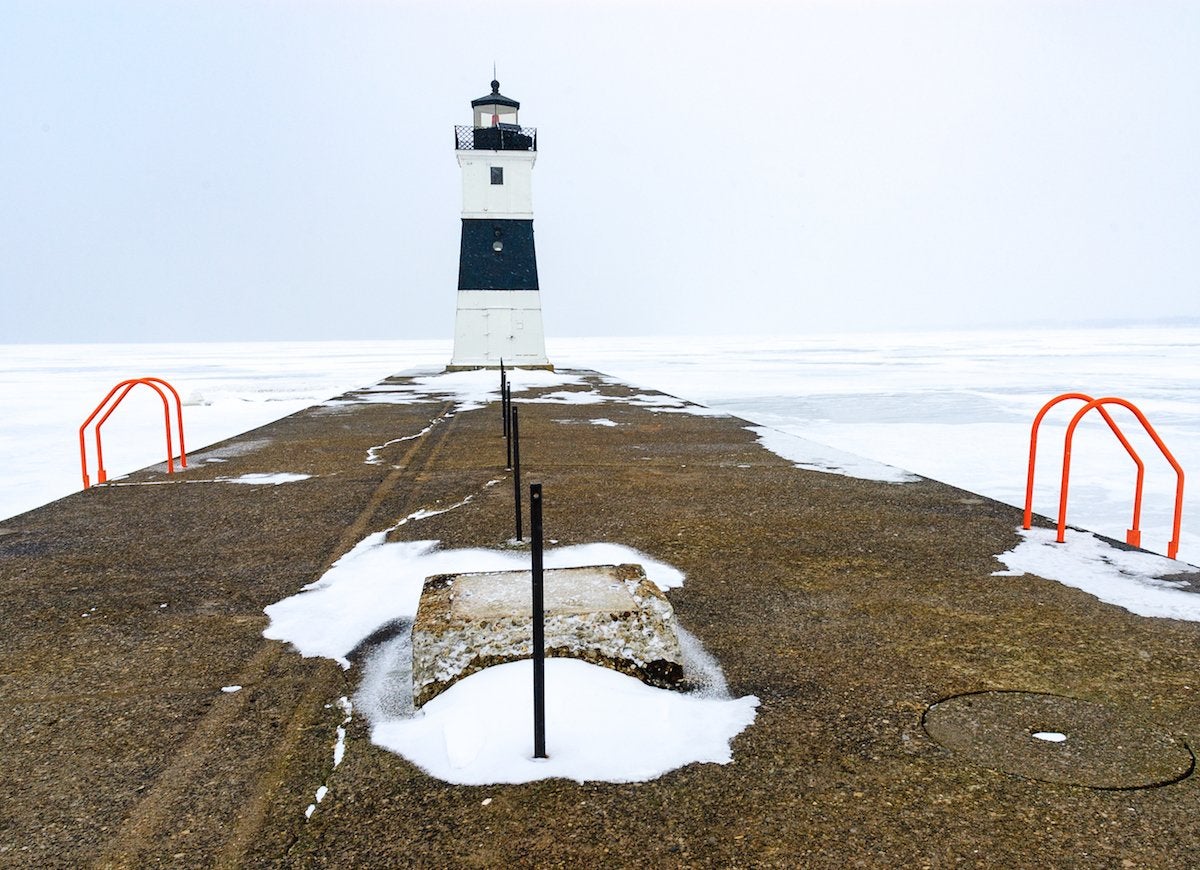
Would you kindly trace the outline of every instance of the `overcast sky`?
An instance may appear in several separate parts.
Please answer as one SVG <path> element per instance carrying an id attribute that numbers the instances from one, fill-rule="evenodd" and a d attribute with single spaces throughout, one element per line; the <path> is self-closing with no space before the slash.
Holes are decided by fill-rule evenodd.
<path id="1" fill-rule="evenodd" d="M 488 92 L 494 61 L 504 93 L 522 102 L 521 122 L 540 131 L 533 200 L 546 333 L 559 336 L 674 333 L 773 333 L 1012 324 L 1033 320 L 1200 318 L 1200 2 L 881 0 L 874 2 L 631 2 L 402 2 L 398 0 L 3 0 L 0 36 L 0 342 L 240 340 L 450 337 L 454 317 L 461 197 L 451 126 L 471 122 L 469 101 Z"/>

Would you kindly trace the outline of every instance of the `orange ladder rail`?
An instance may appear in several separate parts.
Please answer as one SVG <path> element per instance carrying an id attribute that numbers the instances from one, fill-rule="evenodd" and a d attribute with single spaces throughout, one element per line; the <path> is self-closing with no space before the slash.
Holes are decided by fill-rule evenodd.
<path id="1" fill-rule="evenodd" d="M 182 421 L 182 403 L 179 394 L 171 384 L 161 378 L 153 377 L 137 378 L 127 385 L 122 393 L 97 423 L 95 429 L 98 469 L 98 483 L 106 482 L 107 475 L 103 465 L 102 448 L 100 430 L 105 421 L 109 418 L 119 404 L 138 383 L 145 383 L 155 389 L 164 401 L 164 419 L 166 431 L 168 474 L 174 471 L 172 456 L 173 454 L 169 421 L 169 414 L 162 391 L 155 384 L 164 386 L 171 392 L 175 400 L 177 425 L 180 444 L 180 465 L 185 468 L 187 464 Z"/>
<path id="2" fill-rule="evenodd" d="M 91 486 L 87 466 L 85 433 L 88 426 L 104 409 L 108 408 L 95 427 L 95 434 L 98 468 L 98 483 L 106 482 L 107 474 L 103 466 L 101 427 L 135 386 L 144 384 L 152 388 L 163 401 L 168 473 L 174 473 L 173 447 L 171 433 L 169 403 L 160 385 L 166 387 L 175 399 L 177 427 L 180 445 L 180 463 L 182 468 L 187 466 L 182 417 L 182 403 L 179 395 L 173 386 L 163 379 L 154 376 L 124 380 L 114 386 L 79 428 L 79 435 L 83 489 Z M 121 394 L 112 402 L 113 397 L 119 390 Z"/>
<path id="3" fill-rule="evenodd" d="M 148 376 L 138 380 L 150 382 L 164 386 L 171 393 L 174 400 L 176 411 L 177 432 L 179 441 L 180 456 L 179 456 L 181 468 L 187 468 L 186 450 L 184 440 L 184 430 L 182 420 L 182 402 L 178 391 L 167 381 L 158 377 Z"/>
<path id="4" fill-rule="evenodd" d="M 96 424 L 94 432 L 96 444 L 98 469 L 98 483 L 105 483 L 108 476 L 103 465 L 101 434 L 101 427 L 135 386 L 139 383 L 143 383 L 155 390 L 164 402 L 164 422 L 166 438 L 168 474 L 173 473 L 174 469 L 169 410 L 168 404 L 165 396 L 157 384 L 171 386 L 160 378 L 147 377 L 135 380 L 126 386 L 121 394 Z M 177 394 L 171 387 L 178 404 L 177 419 L 181 424 L 181 403 Z M 182 466 L 186 468 L 186 457 L 181 454 Z"/>
<path id="5" fill-rule="evenodd" d="M 138 383 L 135 379 L 120 382 L 114 386 L 86 419 L 79 429 L 79 439 L 81 462 L 81 469 L 84 489 L 89 488 L 91 484 L 87 466 L 85 434 L 86 428 L 108 403 L 121 387 Z"/>
<path id="6" fill-rule="evenodd" d="M 1091 400 L 1077 412 L 1068 426 L 1065 438 L 1057 536 L 1057 543 L 1065 542 L 1066 512 L 1068 496 L 1069 470 L 1072 441 L 1075 429 L 1082 418 L 1093 409 L 1101 409 L 1104 405 L 1117 404 L 1132 412 L 1175 471 L 1177 478 L 1173 520 L 1172 539 L 1168 542 L 1167 557 L 1175 560 L 1178 553 L 1184 485 L 1184 471 L 1142 412 L 1132 403 L 1119 397 L 1105 397 Z M 1137 497 L 1140 501 L 1140 479 Z"/>
<path id="7" fill-rule="evenodd" d="M 1036 416 L 1031 428 L 1030 445 L 1023 524 L 1023 528 L 1027 530 L 1031 528 L 1032 520 L 1032 508 L 1038 432 L 1041 422 L 1049 410 L 1056 405 L 1066 400 L 1077 399 L 1089 403 L 1094 402 L 1093 397 L 1086 394 L 1073 392 L 1059 395 L 1045 404 Z M 1127 530 L 1126 541 L 1133 546 L 1140 546 L 1140 513 L 1144 479 L 1144 463 L 1116 423 L 1101 404 L 1096 407 L 1111 430 L 1123 446 L 1136 465 L 1137 473 L 1131 528 Z M 1062 540 L 1060 532 L 1060 544 Z"/>

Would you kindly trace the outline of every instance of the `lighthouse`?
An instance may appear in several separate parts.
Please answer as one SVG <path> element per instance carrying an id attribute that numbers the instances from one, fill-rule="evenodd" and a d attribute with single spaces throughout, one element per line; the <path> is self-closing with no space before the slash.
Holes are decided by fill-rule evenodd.
<path id="1" fill-rule="evenodd" d="M 454 347 L 449 370 L 507 366 L 530 368 L 552 368 L 546 356 L 534 242 L 532 202 L 532 171 L 537 155 L 537 130 L 518 124 L 519 102 L 499 93 L 499 81 L 491 81 L 491 93 L 472 101 L 473 124 L 455 126 L 456 155 L 462 174 L 463 205 Z"/>

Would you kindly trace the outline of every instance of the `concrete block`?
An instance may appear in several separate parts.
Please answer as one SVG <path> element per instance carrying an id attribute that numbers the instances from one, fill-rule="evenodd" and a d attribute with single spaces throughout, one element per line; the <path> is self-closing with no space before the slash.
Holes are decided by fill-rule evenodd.
<path id="1" fill-rule="evenodd" d="M 544 570 L 545 653 L 547 657 L 571 657 L 614 669 L 661 688 L 679 687 L 683 677 L 683 657 L 675 627 L 674 610 L 658 587 L 647 579 L 641 565 L 628 564 Z M 425 580 L 413 629 L 413 702 L 419 707 L 461 678 L 491 666 L 532 656 L 532 583 L 530 570 L 436 575 Z"/>

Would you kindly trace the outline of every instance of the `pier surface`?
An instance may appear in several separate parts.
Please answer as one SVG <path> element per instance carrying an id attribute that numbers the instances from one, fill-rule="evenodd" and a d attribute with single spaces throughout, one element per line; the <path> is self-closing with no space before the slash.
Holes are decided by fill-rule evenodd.
<path id="1" fill-rule="evenodd" d="M 1017 545 L 1020 510 L 937 482 L 884 483 L 804 470 L 762 448 L 742 420 L 648 408 L 646 402 L 520 404 L 523 474 L 545 486 L 547 534 L 563 545 L 601 541 L 627 545 L 684 570 L 687 583 L 668 593 L 679 620 L 721 664 L 732 695 L 760 698 L 756 722 L 734 739 L 732 764 L 692 764 L 645 783 L 619 784 L 546 780 L 524 785 L 459 786 L 443 783 L 369 741 L 368 724 L 356 716 L 347 725 L 345 760 L 333 770 L 331 747 L 361 673 L 264 638 L 265 608 L 314 581 L 360 540 L 420 511 L 459 506 L 394 528 L 390 539 L 439 540 L 446 547 L 500 548 L 512 536 L 513 510 L 504 459 L 498 405 L 455 413 L 453 400 L 385 401 L 396 377 L 369 394 L 315 407 L 196 454 L 183 474 L 153 468 L 0 522 L 0 672 L 4 785 L 0 792 L 0 866 L 313 866 L 1200 867 L 1200 790 L 1187 747 L 1200 742 L 1200 625 L 1136 616 L 1058 583 L 1032 576 L 994 576 L 997 555 Z M 1033 728 L 1032 714 L 1076 740 L 1078 755 L 1039 760 L 1040 744 L 1012 741 Z M 586 372 L 583 388 L 622 400 L 640 392 Z M 311 477 L 282 485 L 234 485 L 238 476 L 287 472 Z M 1120 769 L 1120 783 L 1086 779 L 1104 764 Z M 323 784 L 329 791 L 310 818 L 305 811 Z"/>

